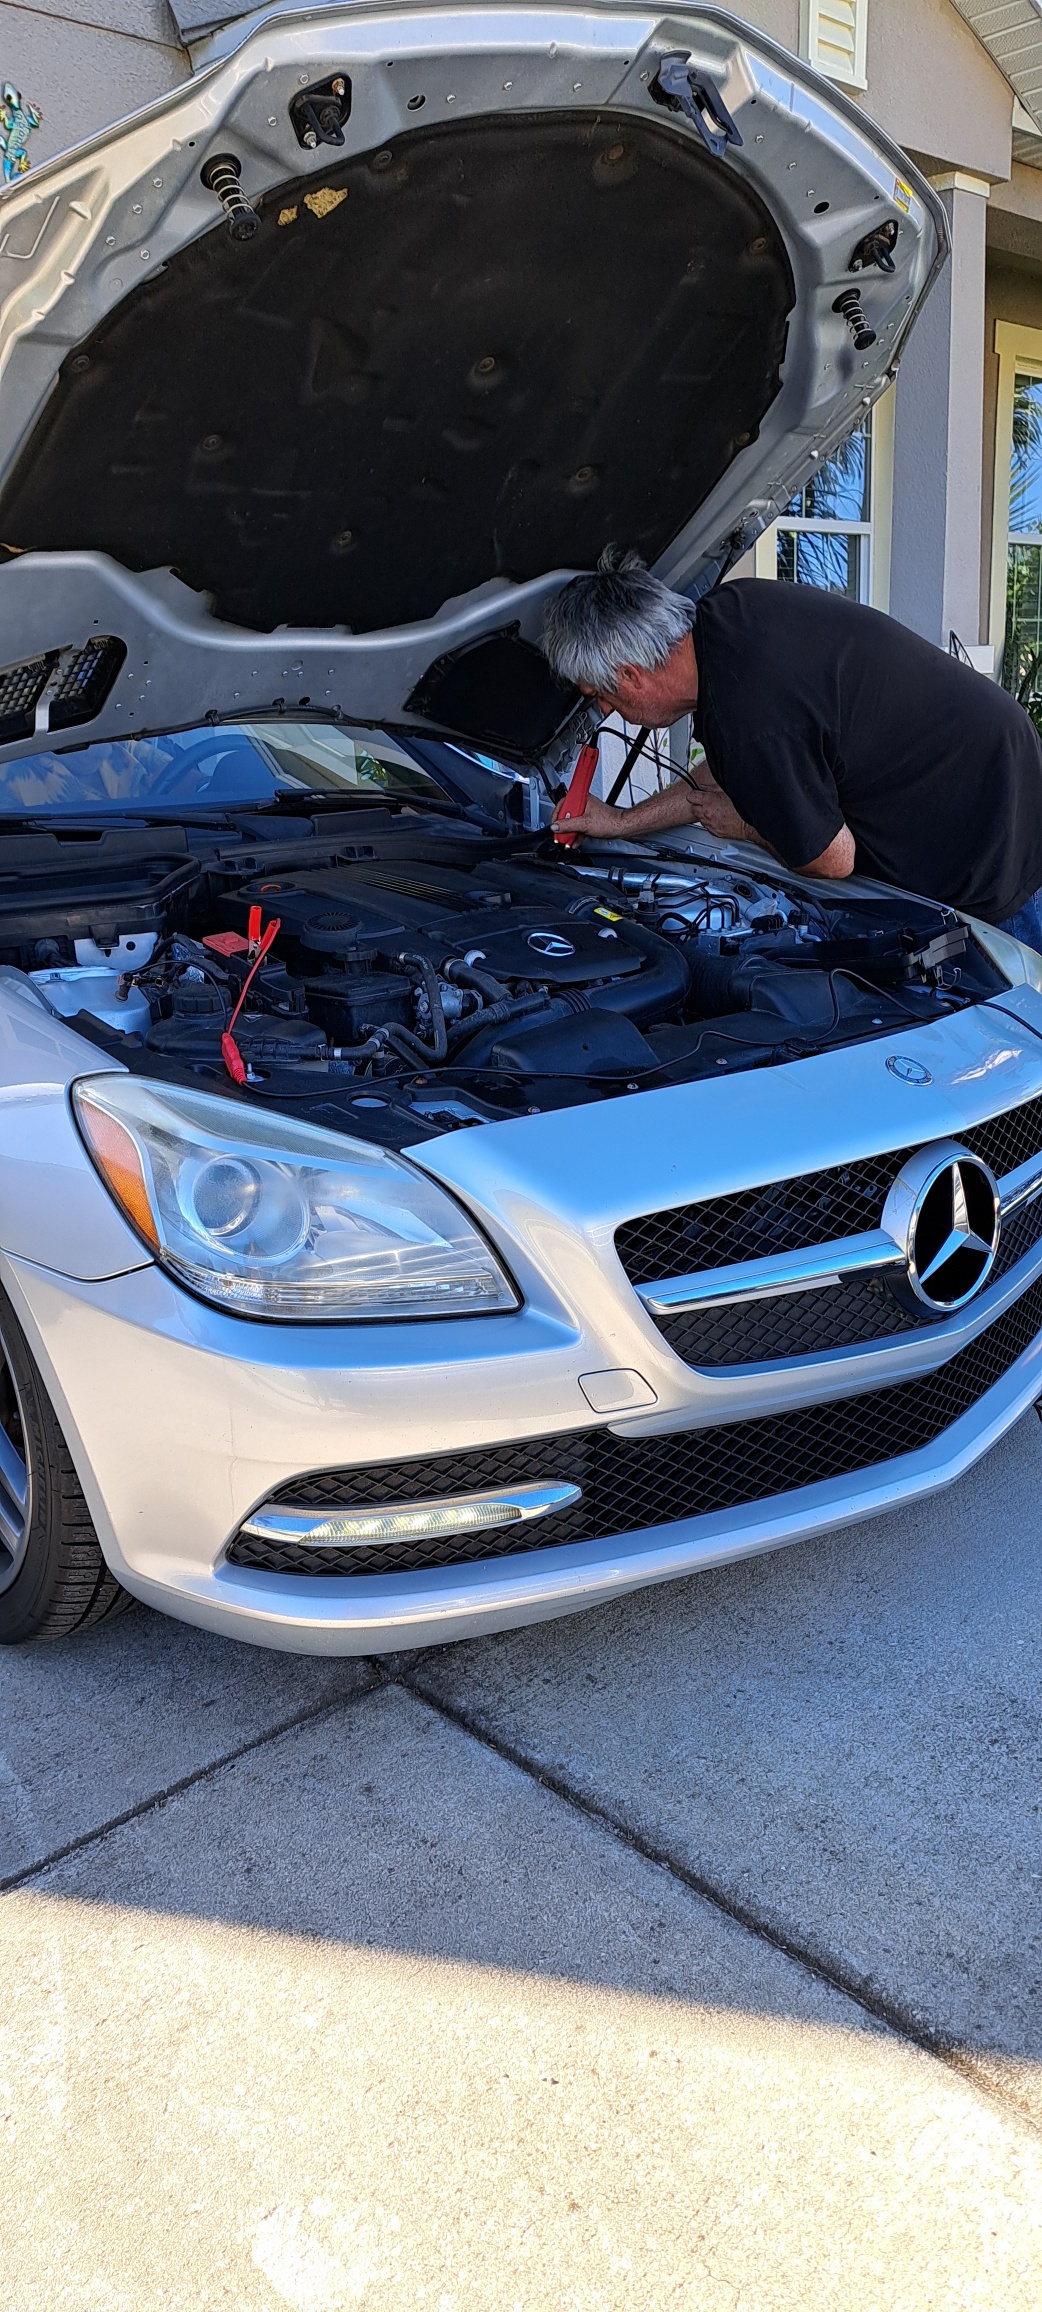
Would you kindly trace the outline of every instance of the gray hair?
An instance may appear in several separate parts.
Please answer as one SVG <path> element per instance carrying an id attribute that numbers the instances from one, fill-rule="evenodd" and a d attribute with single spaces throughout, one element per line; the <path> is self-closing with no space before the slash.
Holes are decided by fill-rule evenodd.
<path id="1" fill-rule="evenodd" d="M 612 691 L 619 667 L 628 663 L 652 672 L 662 666 L 692 627 L 695 615 L 692 604 L 652 575 L 640 555 L 609 544 L 601 554 L 595 573 L 574 578 L 551 601 L 544 621 L 543 650 L 553 670 L 565 682 L 600 693 Z"/>

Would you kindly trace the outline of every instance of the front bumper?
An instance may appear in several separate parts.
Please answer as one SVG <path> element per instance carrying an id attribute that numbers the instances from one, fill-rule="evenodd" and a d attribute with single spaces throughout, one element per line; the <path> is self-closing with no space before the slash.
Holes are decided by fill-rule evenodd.
<path id="1" fill-rule="evenodd" d="M 377 1653 L 457 1640 L 578 1611 L 634 1590 L 774 1548 L 927 1496 L 957 1478 L 997 1441 L 1042 1392 L 1042 1332 L 1001 1380 L 930 1446 L 866 1470 L 804 1487 L 778 1498 L 567 1546 L 536 1547 L 522 1555 L 408 1573 L 321 1577 L 272 1575 L 227 1563 L 225 1544 L 253 1504 L 300 1469 L 304 1433 L 316 1463 L 330 1465 L 374 1439 L 354 1373 L 301 1374 L 243 1362 L 227 1366 L 223 1387 L 212 1359 L 181 1345 L 174 1354 L 155 1329 L 155 1272 L 141 1271 L 103 1287 L 74 1285 L 17 1262 L 7 1265 L 5 1281 L 42 1357 L 109 1563 L 133 1595 L 160 1611 L 212 1630 L 281 1650 L 333 1654 Z M 398 1452 L 422 1438 L 430 1449 L 490 1428 L 460 1402 L 458 1364 L 450 1368 L 413 1375 L 415 1421 L 403 1422 L 400 1392 L 393 1432 Z M 89 1364 L 108 1407 L 86 1423 L 93 1460 L 85 1452 L 82 1389 L 74 1411 L 57 1377 Z M 1010 1280 L 1020 1292 L 1042 1266 L 1038 1257 Z M 546 1414 L 537 1427 L 531 1390 L 529 1436 L 547 1433 Z M 385 1401 L 380 1435 L 388 1441 L 392 1408 Z"/>
<path id="2" fill-rule="evenodd" d="M 184 1621 L 294 1653 L 370 1653 L 449 1642 L 588 1608 L 637 1588 L 754 1554 L 934 1493 L 971 1467 L 1042 1393 L 1042 1331 L 990 1389 L 923 1449 L 765 1500 L 552 1548 L 534 1526 L 525 1554 L 391 1574 L 277 1574 L 231 1564 L 225 1550 L 254 1508 L 309 1468 L 330 1468 L 384 1454 L 447 1454 L 512 1438 L 573 1437 L 583 1343 L 547 1339 L 545 1328 L 517 1319 L 518 1336 L 465 1371 L 459 1362 L 404 1365 L 392 1331 L 385 1371 L 343 1371 L 341 1334 L 318 1336 L 327 1358 L 304 1369 L 280 1363 L 282 1329 L 218 1320 L 238 1356 L 174 1336 L 170 1318 L 211 1321 L 152 1268 L 96 1285 L 73 1283 L 24 1262 L 5 1262 L 5 1282 L 46 1374 L 110 1566 L 138 1599 Z M 1008 1275 L 991 1308 L 1013 1313 L 1040 1291 L 1042 1252 Z M 646 1419 L 609 1424 L 639 1445 Z M 244 1329 L 251 1329 L 254 1358 L 243 1358 Z M 711 1424 L 716 1448 L 729 1433 Z M 609 1426 L 586 1421 L 591 1436 Z"/>
<path id="3" fill-rule="evenodd" d="M 997 1011 L 985 1006 L 906 1039 L 929 1071 L 928 1089 L 911 1091 L 886 1070 L 885 1046 L 856 1047 L 774 1071 L 448 1136 L 411 1153 L 474 1210 L 521 1283 L 526 1305 L 515 1314 L 435 1323 L 310 1328 L 245 1322 L 191 1299 L 152 1264 L 98 1281 L 77 1281 L 8 1251 L 0 1271 L 53 1397 L 109 1564 L 130 1591 L 161 1611 L 265 1645 L 310 1652 L 372 1652 L 452 1640 L 580 1609 L 629 1591 L 864 1517 L 931 1492 L 959 1475 L 1013 1423 L 1042 1390 L 1042 1336 L 1022 1327 L 1012 1359 L 987 1376 L 975 1401 L 913 1450 L 894 1449 L 853 1473 L 772 1487 L 772 1495 L 677 1518 L 674 1501 L 622 1532 L 618 1514 L 567 1542 L 533 1526 L 531 1550 L 418 1570 L 317 1576 L 231 1564 L 227 1551 L 253 1510 L 313 1473 L 579 1436 L 651 1442 L 710 1433 L 718 1464 L 731 1434 L 844 1398 L 854 1405 L 893 1384 L 918 1385 L 1009 1317 L 1042 1274 L 1042 1244 L 950 1323 L 888 1341 L 736 1371 L 692 1370 L 672 1352 L 627 1280 L 613 1245 L 624 1219 L 897 1147 L 948 1137 L 1042 1094 L 1042 998 L 1027 991 Z"/>

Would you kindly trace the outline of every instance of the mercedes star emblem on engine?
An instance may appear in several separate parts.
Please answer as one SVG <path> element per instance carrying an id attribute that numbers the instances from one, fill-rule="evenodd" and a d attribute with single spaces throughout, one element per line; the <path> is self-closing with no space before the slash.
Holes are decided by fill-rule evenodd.
<path id="1" fill-rule="evenodd" d="M 551 932 L 536 929 L 527 934 L 526 945 L 536 953 L 553 960 L 561 960 L 571 957 L 575 952 L 574 945 L 561 935 Z"/>

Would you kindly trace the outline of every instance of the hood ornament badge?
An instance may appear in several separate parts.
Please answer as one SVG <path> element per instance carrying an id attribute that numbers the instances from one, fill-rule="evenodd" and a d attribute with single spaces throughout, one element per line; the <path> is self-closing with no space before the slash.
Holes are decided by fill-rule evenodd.
<path id="1" fill-rule="evenodd" d="M 902 1168 L 884 1206 L 883 1225 L 905 1252 L 906 1273 L 892 1281 L 899 1298 L 921 1316 L 924 1310 L 940 1319 L 962 1308 L 980 1292 L 995 1266 L 1001 1231 L 1001 1211 L 998 1184 L 989 1166 L 953 1142 L 939 1142 L 917 1152 Z"/>
<path id="2" fill-rule="evenodd" d="M 900 1080 L 912 1085 L 921 1086 L 929 1085 L 933 1080 L 929 1071 L 917 1060 L 902 1054 L 895 1054 L 888 1057 L 885 1063 L 888 1071 Z"/>

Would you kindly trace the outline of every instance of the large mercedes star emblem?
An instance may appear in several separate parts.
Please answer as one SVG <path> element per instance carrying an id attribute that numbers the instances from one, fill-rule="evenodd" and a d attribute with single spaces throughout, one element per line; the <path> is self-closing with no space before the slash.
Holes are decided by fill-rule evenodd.
<path id="1" fill-rule="evenodd" d="M 528 934 L 526 943 L 532 950 L 548 959 L 563 960 L 575 954 L 575 947 L 566 937 L 550 931 L 534 930 Z"/>
<path id="2" fill-rule="evenodd" d="M 960 1309 L 981 1290 L 992 1270 L 998 1250 L 1001 1223 L 999 1190 L 989 1166 L 953 1142 L 941 1142 L 917 1152 L 902 1169 L 888 1196 L 882 1222 L 905 1252 L 906 1274 L 897 1283 L 898 1295 L 939 1318 Z"/>

